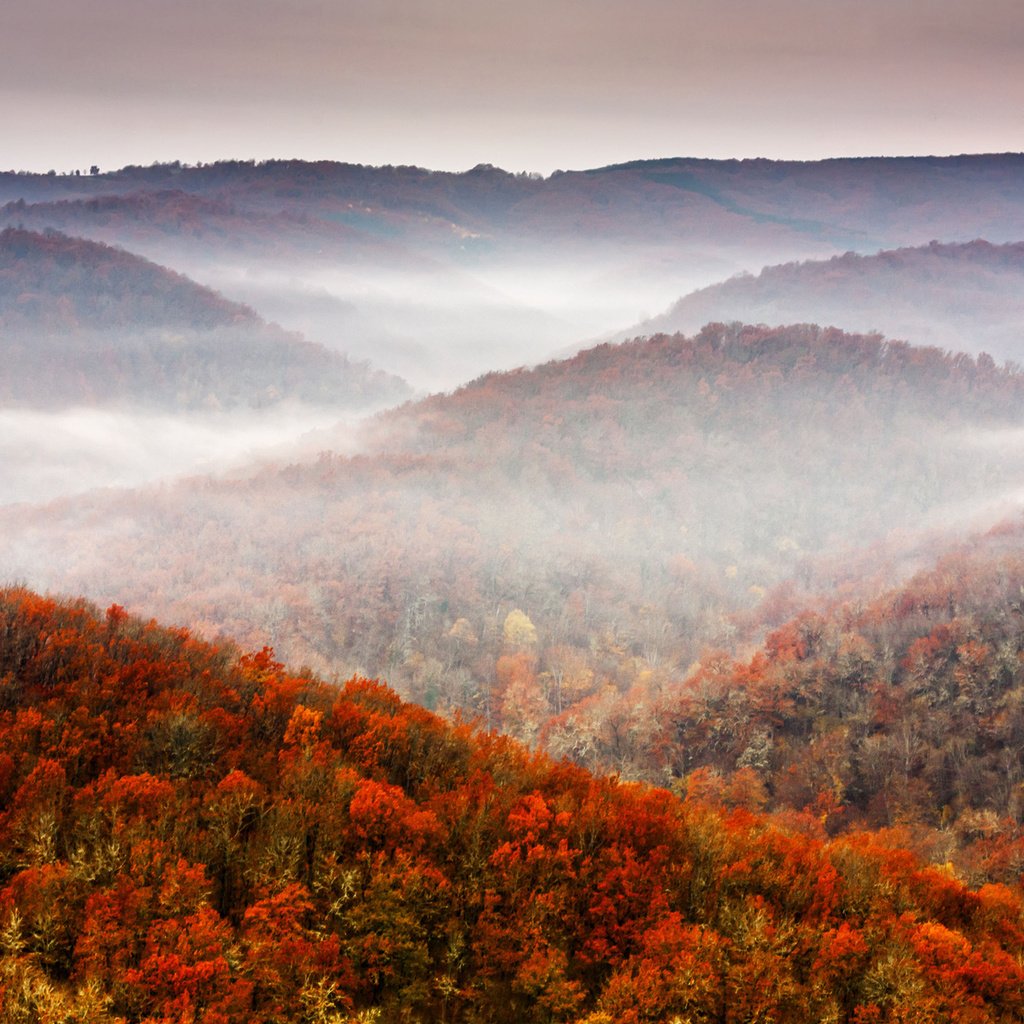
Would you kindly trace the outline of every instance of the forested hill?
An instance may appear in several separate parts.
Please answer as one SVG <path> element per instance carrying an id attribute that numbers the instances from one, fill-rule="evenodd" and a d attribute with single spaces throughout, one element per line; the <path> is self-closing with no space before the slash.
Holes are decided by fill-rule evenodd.
<path id="1" fill-rule="evenodd" d="M 376 419 L 357 456 L 332 454 L 223 481 L 197 480 L 165 488 L 86 497 L 2 513 L 1 575 L 129 606 L 255 646 L 270 642 L 290 659 L 327 672 L 382 674 L 406 695 L 444 711 L 464 710 L 535 745 L 631 774 L 649 766 L 654 697 L 678 681 L 707 644 L 731 649 L 791 615 L 802 593 L 828 592 L 885 568 L 893 550 L 908 559 L 924 533 L 973 529 L 999 515 L 1024 485 L 1024 455 L 1015 441 L 1024 425 L 1024 376 L 981 359 L 804 326 L 774 330 L 716 325 L 693 337 L 670 336 L 589 350 L 568 361 L 481 379 L 455 393 L 409 405 Z"/>
<path id="2" fill-rule="evenodd" d="M 1022 360 L 1024 349 L 1024 242 L 996 245 L 978 240 L 964 244 L 939 244 L 885 251 L 869 256 L 850 252 L 825 261 L 808 261 L 764 268 L 757 276 L 742 275 L 685 296 L 666 313 L 622 333 L 623 338 L 642 333 L 697 330 L 706 322 L 739 320 L 748 323 L 809 322 L 838 325 L 849 331 L 879 330 L 889 337 L 975 353 L 986 351 L 998 359 Z"/>
<path id="3" fill-rule="evenodd" d="M 41 233 L 11 227 L 0 232 L 0 331 L 30 331 L 120 330 L 128 328 L 158 328 L 204 330 L 230 326 L 255 328 L 261 321 L 252 309 L 230 301 L 181 275 L 121 249 L 52 231 Z"/>
<path id="4" fill-rule="evenodd" d="M 143 408 L 209 409 L 264 407 L 286 399 L 353 408 L 402 398 L 409 393 L 403 382 L 264 322 L 254 311 L 165 268 L 118 248 L 49 231 L 40 233 L 10 227 L 0 233 L 0 398 L 9 406 L 121 405 Z"/>
<path id="5" fill-rule="evenodd" d="M 726 812 L 552 762 L 499 737 L 445 724 L 376 683 L 355 678 L 339 689 L 287 671 L 266 651 L 247 657 L 129 617 L 115 605 L 103 616 L 81 602 L 60 603 L 14 589 L 0 594 L 0 1006 L 5 1021 L 193 1021 L 210 1024 L 269 1019 L 287 1024 L 358 1019 L 397 1024 L 412 1018 L 502 1024 L 532 1021 L 626 1024 L 657 1020 L 804 1022 L 818 1020 L 1004 1023 L 1024 1019 L 1024 910 L 1017 890 L 992 884 L 974 890 L 871 832 L 826 841 L 812 816 L 795 819 L 786 830 L 748 811 Z"/>
<path id="6" fill-rule="evenodd" d="M 933 860 L 954 862 L 968 877 L 1019 881 L 1024 871 L 1024 531 L 1019 519 L 953 548 L 906 582 L 875 597 L 805 611 L 770 635 L 754 658 L 735 661 L 719 653 L 707 653 L 679 691 L 667 696 L 658 714 L 663 732 L 652 748 L 683 787 L 756 808 L 816 810 L 831 829 L 894 828 Z"/>
<path id="7" fill-rule="evenodd" d="M 790 241 L 800 238 L 857 248 L 941 239 L 964 241 L 981 236 L 1000 243 L 1024 238 L 1024 155 L 1007 154 L 936 158 L 870 158 L 805 161 L 665 159 L 542 176 L 513 174 L 485 164 L 459 174 L 404 167 L 368 167 L 324 161 L 229 161 L 197 167 L 170 164 L 128 168 L 91 177 L 0 174 L 0 201 L 40 202 L 146 191 L 174 190 L 230 201 L 237 209 L 263 213 L 314 209 L 354 227 L 374 226 L 396 235 L 462 244 L 476 236 L 491 242 L 517 239 L 640 238 L 648 234 L 657 244 L 716 232 L 722 244 Z"/>

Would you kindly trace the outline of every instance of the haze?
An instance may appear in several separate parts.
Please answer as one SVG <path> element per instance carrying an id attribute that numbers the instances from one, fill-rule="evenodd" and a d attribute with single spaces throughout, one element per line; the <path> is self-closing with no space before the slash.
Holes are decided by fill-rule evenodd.
<path id="1" fill-rule="evenodd" d="M 999 152 L 1021 149 L 1024 78 L 1019 72 L 1024 22 L 1016 0 L 842 0 L 825 4 L 817 0 L 664 0 L 485 3 L 468 0 L 311 1 L 130 3 L 125 0 L 13 0 L 5 4 L 0 47 L 0 102 L 5 118 L 4 165 L 38 171 L 172 160 L 292 156 L 463 169 L 481 162 L 541 172 L 675 154 L 813 159 L 839 155 Z"/>

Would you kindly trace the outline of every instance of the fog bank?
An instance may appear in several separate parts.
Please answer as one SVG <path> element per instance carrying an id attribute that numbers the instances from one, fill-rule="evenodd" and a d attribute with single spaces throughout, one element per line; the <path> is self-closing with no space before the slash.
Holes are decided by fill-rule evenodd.
<path id="1" fill-rule="evenodd" d="M 0 409 L 0 463 L 5 468 L 0 478 L 0 504 L 43 502 L 97 488 L 128 487 L 194 474 L 221 473 L 271 457 L 280 458 L 314 454 L 319 443 L 315 431 L 330 428 L 330 445 L 344 451 L 346 437 L 358 418 L 340 421 L 337 410 L 295 407 L 229 415 L 190 415 L 152 414 L 102 409 L 78 408 L 54 411 Z"/>

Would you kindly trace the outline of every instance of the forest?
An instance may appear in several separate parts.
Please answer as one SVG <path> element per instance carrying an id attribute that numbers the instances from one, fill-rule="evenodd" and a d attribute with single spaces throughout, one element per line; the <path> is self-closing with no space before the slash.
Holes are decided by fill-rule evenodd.
<path id="1" fill-rule="evenodd" d="M 0 174 L 0 1024 L 750 1024 L 1004 1024 L 1024 1020 L 1024 529 L 1023 156 L 806 161 L 670 159 L 533 176 L 481 164 L 463 173 L 288 160 L 159 163 L 88 174 Z"/>
<path id="2" fill-rule="evenodd" d="M 0 231 L 0 332 L 5 356 L 0 368 L 0 400 L 8 407 L 125 406 L 179 409 L 261 408 L 289 399 L 339 407 L 399 399 L 409 392 L 405 383 L 263 321 L 255 312 L 148 260 L 104 244 L 68 236 L 50 229 L 41 233 L 10 227 Z"/>
<path id="3" fill-rule="evenodd" d="M 947 869 L 928 866 L 884 833 L 855 831 L 830 839 L 815 814 L 794 815 L 783 825 L 751 810 L 595 776 L 469 726 L 448 724 L 375 682 L 353 678 L 339 688 L 285 670 L 267 649 L 247 655 L 133 618 L 115 604 L 104 615 L 91 606 L 8 589 L 0 598 L 0 1003 L 5 1021 L 164 1022 L 411 1020 L 514 1022 L 769 1021 L 1009 1021 L 1024 1013 L 1024 911 L 1018 890 L 995 882 L 971 890 Z"/>

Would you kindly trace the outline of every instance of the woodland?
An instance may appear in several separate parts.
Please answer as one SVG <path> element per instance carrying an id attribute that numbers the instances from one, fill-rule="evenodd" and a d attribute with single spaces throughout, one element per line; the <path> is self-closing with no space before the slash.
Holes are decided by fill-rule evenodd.
<path id="1" fill-rule="evenodd" d="M 1019 889 L 995 882 L 971 889 L 949 869 L 924 864 L 888 833 L 855 831 L 830 839 L 812 814 L 780 825 L 756 812 L 601 777 L 403 703 L 382 684 L 354 678 L 340 688 L 286 673 L 266 650 L 246 656 L 131 618 L 116 604 L 106 611 L 14 590 L 0 597 L 3 751 L 0 757 L 0 987 L 4 1021 L 320 1021 L 377 1020 L 638 1022 L 643 1021 L 1007 1021 L 1024 1014 L 1024 933 Z"/>
<path id="2" fill-rule="evenodd" d="M 4 358 L 0 371 L 0 400 L 7 406 L 54 407 L 115 405 L 171 409 L 262 407 L 289 399 L 342 407 L 398 399 L 409 392 L 403 382 L 263 321 L 255 312 L 148 260 L 100 243 L 66 236 L 49 227 L 42 233 L 8 227 L 0 233 L 0 335 L 4 340 Z"/>
<path id="3" fill-rule="evenodd" d="M 1024 455 L 1023 156 L 809 162 L 665 160 L 533 177 L 482 165 L 462 174 L 292 161 L 162 164 L 87 175 L 0 174 L 0 668 L 0 1024 L 419 1024 L 738 1024 L 1024 1022 Z M 218 436 L 236 439 L 232 460 L 216 464 L 207 450 Z"/>

